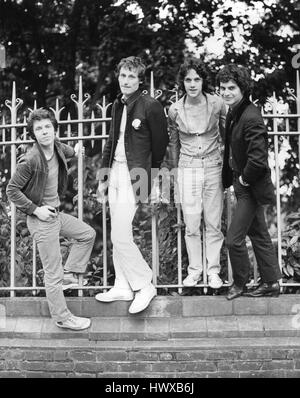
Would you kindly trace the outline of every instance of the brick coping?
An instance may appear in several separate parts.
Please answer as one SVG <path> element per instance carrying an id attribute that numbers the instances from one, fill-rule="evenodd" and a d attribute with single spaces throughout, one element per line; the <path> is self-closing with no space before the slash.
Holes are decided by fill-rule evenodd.
<path id="1" fill-rule="evenodd" d="M 230 338 L 218 338 L 214 339 L 208 338 L 186 339 L 173 339 L 165 341 L 134 341 L 122 340 L 116 341 L 112 340 L 102 341 L 91 341 L 84 339 L 56 339 L 54 344 L 52 339 L 43 339 L 1 338 L 0 344 L 0 348 L 31 348 L 37 351 L 40 347 L 58 350 L 62 348 L 71 349 L 87 349 L 91 348 L 106 351 L 133 350 L 140 350 L 140 349 L 153 351 L 156 350 L 175 350 L 188 351 L 192 350 L 231 349 L 253 349 L 257 348 L 266 349 L 284 349 L 288 348 L 300 350 L 300 341 L 299 337 L 272 337 L 250 338 L 239 338 L 234 337 Z"/>
<path id="2" fill-rule="evenodd" d="M 220 338 L 255 338 L 278 337 L 287 338 L 300 337 L 300 324 L 294 315 L 279 316 L 275 315 L 242 315 L 238 316 L 194 317 L 185 318 L 184 323 L 182 318 L 168 318 L 100 317 L 92 318 L 91 328 L 81 331 L 74 331 L 57 327 L 52 319 L 43 317 L 9 317 L 0 326 L 0 338 L 8 338 L 13 339 L 17 338 L 36 339 L 51 339 L 55 340 L 66 339 L 85 339 L 89 341 L 166 341 L 182 339 L 190 339 L 209 338 L 213 339 Z"/>
<path id="3" fill-rule="evenodd" d="M 136 316 L 141 317 L 169 318 L 176 317 L 195 317 L 204 316 L 208 317 L 238 315 L 291 315 L 299 312 L 300 299 L 300 295 L 295 294 L 291 295 L 281 295 L 277 298 L 267 298 L 269 297 L 258 298 L 240 297 L 232 301 L 228 301 L 225 296 L 158 296 L 153 299 L 150 305 L 147 309 Z M 108 316 L 113 317 L 128 316 L 128 308 L 131 302 L 125 302 L 99 303 L 92 297 L 66 297 L 67 303 L 70 310 L 78 315 L 92 317 Z M 5 310 L 5 315 L 9 317 L 28 316 L 36 316 L 49 317 L 49 311 L 47 301 L 45 297 L 0 297 L 0 308 Z"/>

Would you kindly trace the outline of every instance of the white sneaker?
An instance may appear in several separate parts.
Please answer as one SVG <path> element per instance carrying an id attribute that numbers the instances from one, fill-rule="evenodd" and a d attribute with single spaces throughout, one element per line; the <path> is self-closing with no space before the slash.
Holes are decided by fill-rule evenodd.
<path id="1" fill-rule="evenodd" d="M 79 283 L 78 274 L 70 272 L 64 272 L 63 285 L 63 291 L 64 291 L 71 288 L 78 287 L 79 287 Z M 82 282 L 82 286 L 86 286 L 88 282 L 85 278 Z"/>
<path id="2" fill-rule="evenodd" d="M 140 312 L 147 308 L 151 301 L 156 295 L 157 293 L 156 289 L 152 283 L 150 283 L 145 287 L 138 291 L 135 295 L 134 301 L 132 303 L 129 308 L 129 313 L 133 314 L 136 313 Z"/>
<path id="3" fill-rule="evenodd" d="M 219 289 L 223 284 L 223 282 L 217 273 L 215 273 L 208 276 L 208 283 L 211 288 L 215 289 Z"/>
<path id="4" fill-rule="evenodd" d="M 192 287 L 196 285 L 201 278 L 201 274 L 200 276 L 192 275 L 194 274 L 189 274 L 183 281 L 183 285 L 186 287 Z"/>
<path id="5" fill-rule="evenodd" d="M 58 327 L 63 328 L 75 330 L 83 330 L 88 328 L 91 324 L 91 320 L 88 318 L 78 317 L 74 315 L 72 315 L 65 321 L 57 321 L 56 324 Z"/>
<path id="6" fill-rule="evenodd" d="M 74 287 L 78 287 L 79 285 L 78 279 L 76 275 L 71 272 L 64 272 L 63 285 L 63 291 Z"/>
<path id="7" fill-rule="evenodd" d="M 122 289 L 115 287 L 114 287 L 107 292 L 102 293 L 98 293 L 95 297 L 96 300 L 102 302 L 125 301 L 129 301 L 133 300 L 134 296 L 133 292 L 130 290 L 126 289 Z"/>

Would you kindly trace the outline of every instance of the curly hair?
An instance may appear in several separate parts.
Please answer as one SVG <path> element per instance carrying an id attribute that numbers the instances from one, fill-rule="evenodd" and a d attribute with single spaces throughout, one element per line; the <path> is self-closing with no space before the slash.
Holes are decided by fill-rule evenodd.
<path id="1" fill-rule="evenodd" d="M 118 64 L 115 72 L 117 78 L 119 75 L 120 69 L 123 67 L 129 70 L 137 70 L 138 76 L 140 80 L 143 80 L 145 76 L 146 67 L 143 63 L 141 58 L 139 57 L 132 56 L 125 58 L 121 59 L 121 60 Z"/>
<path id="2" fill-rule="evenodd" d="M 213 89 L 211 85 L 210 77 L 207 69 L 205 65 L 202 60 L 195 58 L 191 57 L 191 58 L 186 59 L 183 64 L 181 64 L 178 74 L 178 78 L 177 79 L 179 87 L 179 89 L 185 92 L 184 81 L 185 78 L 188 72 L 192 69 L 203 79 L 203 83 L 202 90 L 204 92 L 209 93 L 213 91 Z"/>
<path id="3" fill-rule="evenodd" d="M 251 93 L 252 83 L 250 75 L 248 71 L 245 67 L 234 64 L 228 64 L 221 69 L 218 73 L 216 77 L 217 84 L 220 85 L 221 82 L 226 83 L 231 80 L 235 82 L 238 86 L 242 92 L 244 97 L 249 97 L 250 93 Z"/>
<path id="4" fill-rule="evenodd" d="M 58 123 L 53 112 L 45 108 L 41 108 L 34 110 L 29 116 L 27 122 L 27 127 L 30 137 L 36 140 L 36 138 L 33 129 L 34 122 L 46 119 L 50 120 L 53 126 L 55 131 L 57 131 L 58 127 Z"/>

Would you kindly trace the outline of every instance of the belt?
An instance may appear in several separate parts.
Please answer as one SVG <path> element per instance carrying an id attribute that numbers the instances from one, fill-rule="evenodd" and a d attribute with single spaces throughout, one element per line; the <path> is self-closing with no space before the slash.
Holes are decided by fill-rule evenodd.
<path id="1" fill-rule="evenodd" d="M 191 158 L 200 159 L 205 159 L 210 156 L 212 156 L 216 154 L 220 153 L 219 150 L 219 148 L 217 148 L 208 153 L 204 155 L 191 155 L 188 153 L 184 153 L 181 155 L 188 156 Z"/>
<path id="2" fill-rule="evenodd" d="M 215 151 L 213 151 L 208 154 L 204 155 L 198 155 L 182 154 L 185 156 L 192 157 L 190 158 L 202 159 L 202 160 L 214 155 L 215 154 L 218 152 L 217 150 Z"/>

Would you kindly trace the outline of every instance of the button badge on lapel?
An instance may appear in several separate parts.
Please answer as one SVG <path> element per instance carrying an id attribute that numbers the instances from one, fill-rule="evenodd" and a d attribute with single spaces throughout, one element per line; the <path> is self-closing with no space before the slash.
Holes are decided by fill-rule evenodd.
<path id="1" fill-rule="evenodd" d="M 132 123 L 132 125 L 135 130 L 139 130 L 141 126 L 141 120 L 139 119 L 134 119 Z"/>

